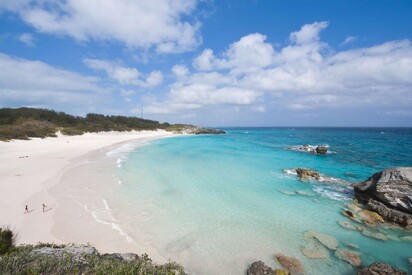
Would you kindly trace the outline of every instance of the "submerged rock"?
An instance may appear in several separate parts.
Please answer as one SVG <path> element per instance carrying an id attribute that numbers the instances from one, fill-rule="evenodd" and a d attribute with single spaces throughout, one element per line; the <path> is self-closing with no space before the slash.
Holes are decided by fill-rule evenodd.
<path id="1" fill-rule="evenodd" d="M 356 197 L 359 201 L 365 204 L 372 210 L 378 213 L 384 220 L 398 224 L 405 227 L 412 226 L 412 167 L 399 167 L 389 169 L 373 174 L 370 178 L 363 182 L 354 185 L 354 189 Z"/>
<path id="2" fill-rule="evenodd" d="M 338 246 L 338 242 L 337 241 L 334 237 L 327 234 L 315 231 L 309 231 L 305 233 L 305 237 L 308 238 L 313 238 L 317 240 L 323 245 L 327 248 L 331 250 L 336 250 Z"/>
<path id="3" fill-rule="evenodd" d="M 353 266 L 360 266 L 361 264 L 362 263 L 358 252 L 352 250 L 344 249 L 340 249 L 335 252 L 335 257 L 342 260 L 347 262 Z"/>
<path id="4" fill-rule="evenodd" d="M 313 179 L 318 180 L 320 179 L 320 174 L 312 170 L 304 168 L 297 168 L 296 171 L 298 175 L 301 180 Z"/>
<path id="5" fill-rule="evenodd" d="M 276 274 L 274 270 L 273 270 L 269 267 L 265 265 L 265 263 L 261 261 L 259 261 L 252 263 L 252 265 L 248 268 L 247 273 L 247 275 L 274 275 Z"/>
<path id="6" fill-rule="evenodd" d="M 405 241 L 412 242 L 412 236 L 404 236 L 399 238 L 401 239 L 399 240 Z"/>
<path id="7" fill-rule="evenodd" d="M 360 226 L 356 226 L 351 223 L 347 221 L 340 221 L 338 222 L 340 226 L 346 229 L 358 231 L 362 231 L 363 229 L 364 228 Z"/>
<path id="8" fill-rule="evenodd" d="M 380 262 L 375 262 L 359 271 L 357 275 L 407 275 L 407 273 L 399 270 L 387 264 Z"/>
<path id="9" fill-rule="evenodd" d="M 278 190 L 279 192 L 285 195 L 290 195 L 288 196 L 292 195 L 295 195 L 296 193 L 292 191 L 284 190 Z"/>
<path id="10" fill-rule="evenodd" d="M 303 255 L 310 259 L 326 259 L 328 258 L 328 254 L 327 251 L 324 250 L 317 247 L 313 248 L 306 247 L 302 247 L 301 250 Z"/>
<path id="11" fill-rule="evenodd" d="M 388 237 L 385 235 L 381 233 L 375 233 L 365 229 L 363 231 L 362 229 L 362 234 L 366 236 L 374 238 L 380 240 L 388 240 Z"/>
<path id="12" fill-rule="evenodd" d="M 304 269 L 302 265 L 299 260 L 293 257 L 286 256 L 282 254 L 276 254 L 275 257 L 281 265 L 293 274 L 304 274 Z"/>
<path id="13" fill-rule="evenodd" d="M 377 213 L 372 211 L 366 210 L 361 210 L 359 213 L 362 219 L 372 223 L 383 223 L 384 221 L 384 219 Z"/>
<path id="14" fill-rule="evenodd" d="M 314 196 L 314 194 L 308 191 L 301 190 L 297 190 L 296 192 L 298 195 L 307 196 Z"/>

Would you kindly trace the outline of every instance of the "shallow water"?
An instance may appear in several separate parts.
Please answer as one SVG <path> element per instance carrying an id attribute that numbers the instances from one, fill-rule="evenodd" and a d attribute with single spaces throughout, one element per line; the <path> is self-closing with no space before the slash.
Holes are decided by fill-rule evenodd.
<path id="1" fill-rule="evenodd" d="M 377 171 L 394 166 L 412 166 L 412 129 L 387 128 L 383 129 L 279 128 L 270 129 L 264 128 L 227 129 L 228 135 L 182 136 L 159 140 L 130 152 L 116 152 L 118 158 L 116 175 L 118 179 L 117 195 L 111 199 L 118 224 L 127 231 L 128 237 L 150 251 L 155 251 L 164 258 L 179 262 L 190 272 L 196 274 L 243 274 L 252 261 L 261 260 L 273 267 L 280 267 L 273 254 L 280 253 L 298 258 L 304 265 L 306 274 L 349 274 L 355 271 L 350 265 L 335 258 L 330 251 L 328 260 L 309 260 L 301 252 L 301 247 L 305 246 L 304 233 L 309 230 L 314 230 L 332 235 L 338 240 L 340 249 L 355 245 L 364 265 L 376 261 L 385 261 L 402 269 L 412 271 L 408 258 L 412 257 L 412 242 L 398 240 L 400 236 L 412 236 L 412 232 L 388 230 L 371 230 L 389 235 L 395 240 L 380 241 L 341 227 L 338 221 L 350 221 L 340 213 L 353 196 L 352 188 L 338 182 L 331 184 L 299 181 L 295 175 L 288 174 L 283 170 L 298 167 L 313 168 L 327 176 L 352 182 L 364 180 Z M 333 154 L 321 155 L 292 151 L 286 148 L 302 144 L 328 144 Z"/>

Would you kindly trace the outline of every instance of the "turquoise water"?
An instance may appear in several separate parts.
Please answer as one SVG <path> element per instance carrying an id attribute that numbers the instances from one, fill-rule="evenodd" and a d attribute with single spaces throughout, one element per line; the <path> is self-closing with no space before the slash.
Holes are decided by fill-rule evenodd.
<path id="1" fill-rule="evenodd" d="M 389 241 L 381 241 L 341 227 L 339 221 L 350 221 L 340 213 L 346 204 L 350 203 L 353 196 L 351 188 L 338 180 L 334 183 L 302 182 L 294 175 L 286 173 L 285 169 L 300 167 L 312 168 L 327 176 L 351 182 L 363 181 L 376 171 L 395 166 L 412 166 L 412 129 L 401 129 L 389 128 L 381 129 L 285 128 L 263 129 L 249 128 L 229 128 L 226 135 L 182 136 L 158 140 L 127 154 L 118 171 L 118 177 L 122 183 L 120 187 L 128 211 L 127 228 L 135 233 L 134 239 L 151 251 L 155 251 L 164 258 L 176 261 L 184 265 L 189 272 L 196 274 L 242 274 L 253 261 L 262 260 L 272 267 L 280 267 L 273 254 L 280 253 L 298 258 L 304 266 L 306 274 L 352 274 L 355 270 L 352 266 L 338 259 L 330 252 L 329 259 L 307 259 L 301 252 L 301 247 L 307 245 L 303 234 L 310 229 L 334 236 L 339 241 L 339 248 L 350 248 L 359 252 L 364 265 L 377 261 L 385 261 L 404 270 L 412 271 L 408 258 L 412 257 L 412 243 L 399 238 L 407 236 L 412 237 L 412 232 L 388 229 L 369 229 L 373 232 L 380 232 L 390 237 Z M 325 155 L 316 155 L 286 149 L 301 144 L 328 144 L 332 153 Z M 303 195 L 290 193 L 300 191 Z"/>

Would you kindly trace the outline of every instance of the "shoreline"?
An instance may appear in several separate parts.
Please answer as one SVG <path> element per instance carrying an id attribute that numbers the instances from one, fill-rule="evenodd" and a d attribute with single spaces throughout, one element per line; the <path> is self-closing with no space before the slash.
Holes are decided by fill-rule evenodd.
<path id="1" fill-rule="evenodd" d="M 15 140 L 7 142 L 0 142 L 0 187 L 0 191 L 4 199 L 0 200 L 0 226 L 10 226 L 18 235 L 17 244 L 35 244 L 40 242 L 57 243 L 75 242 L 77 240 L 63 240 L 53 234 L 53 228 L 56 224 L 57 214 L 60 208 L 64 208 L 64 203 L 50 195 L 50 190 L 59 185 L 62 174 L 81 164 L 88 156 L 109 151 L 113 148 L 117 148 L 127 143 L 132 143 L 136 146 L 142 146 L 145 142 L 174 135 L 173 133 L 162 130 L 152 131 L 110 132 L 88 133 L 78 136 L 66 136 L 59 134 L 55 137 L 41 139 L 35 138 L 28 140 Z M 29 214 L 24 214 L 25 204 L 29 207 Z M 43 202 L 47 207 L 44 213 L 42 207 Z"/>

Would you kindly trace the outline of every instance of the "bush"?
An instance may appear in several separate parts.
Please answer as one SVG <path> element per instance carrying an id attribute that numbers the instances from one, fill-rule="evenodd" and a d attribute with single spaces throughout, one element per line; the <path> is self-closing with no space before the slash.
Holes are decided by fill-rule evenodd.
<path id="1" fill-rule="evenodd" d="M 14 240 L 15 240 L 13 232 L 8 228 L 3 228 L 5 229 L 0 228 L 0 255 L 5 253 L 9 251 L 14 245 Z"/>

